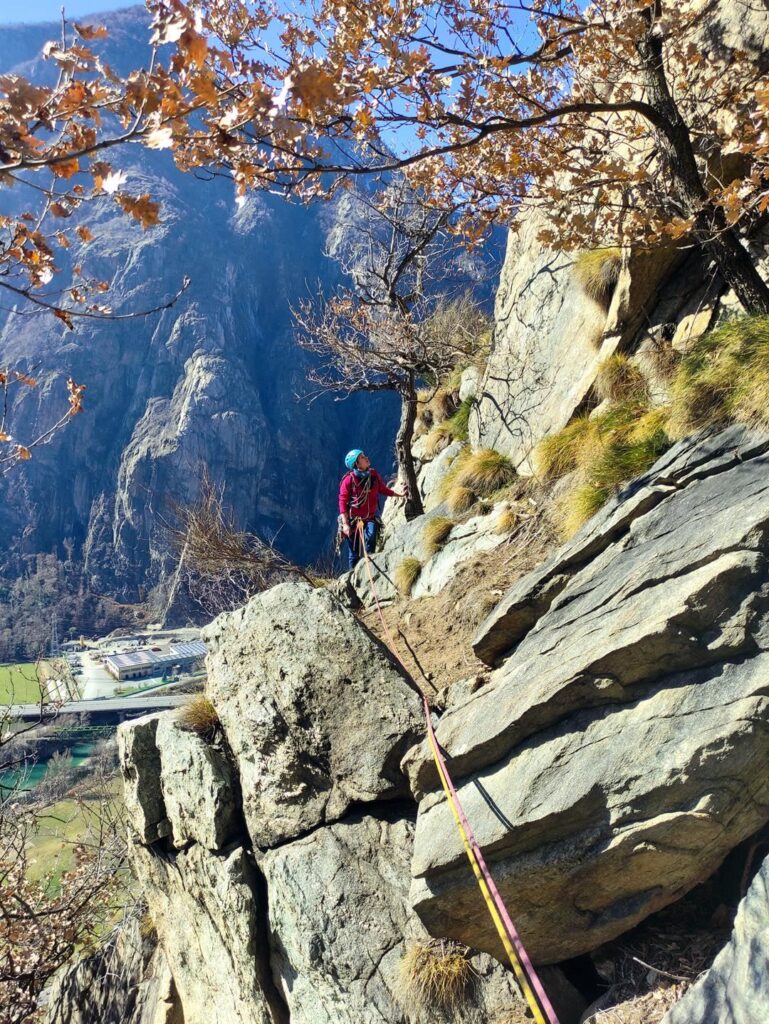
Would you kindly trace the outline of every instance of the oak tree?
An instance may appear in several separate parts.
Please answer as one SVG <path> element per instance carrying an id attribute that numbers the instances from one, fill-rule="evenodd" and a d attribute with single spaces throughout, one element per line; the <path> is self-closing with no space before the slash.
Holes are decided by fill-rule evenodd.
<path id="1" fill-rule="evenodd" d="M 586 8 L 572 0 L 440 0 L 433 2 L 374 0 L 318 0 L 275 6 L 265 0 L 150 0 L 157 39 L 176 39 L 174 99 L 160 126 L 181 167 L 226 167 L 242 193 L 255 186 L 321 197 L 336 184 L 375 172 L 403 170 L 414 187 L 437 199 L 467 201 L 466 230 L 479 231 L 494 217 L 515 225 L 516 213 L 529 206 L 545 206 L 554 224 L 547 242 L 565 247 L 699 245 L 710 255 L 746 310 L 769 311 L 769 290 L 753 266 L 741 237 L 755 227 L 769 205 L 767 174 L 769 87 L 765 66 L 730 40 L 727 6 L 705 0 L 599 0 Z M 179 114 L 181 97 L 188 107 L 198 97 L 203 108 L 195 119 Z M 747 3 L 737 0 L 744 20 L 753 16 Z"/>

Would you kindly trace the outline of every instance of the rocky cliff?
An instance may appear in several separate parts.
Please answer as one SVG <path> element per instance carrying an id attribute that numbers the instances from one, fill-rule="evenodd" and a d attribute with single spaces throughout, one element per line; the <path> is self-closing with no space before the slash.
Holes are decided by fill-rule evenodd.
<path id="1" fill-rule="evenodd" d="M 231 187 L 221 179 L 202 181 L 176 171 L 169 156 L 133 148 L 118 159 L 132 188 L 152 193 L 162 204 L 162 225 L 145 233 L 104 202 L 81 215 L 95 239 L 70 251 L 70 264 L 110 281 L 110 303 L 118 314 L 155 306 L 177 292 L 186 273 L 192 282 L 183 299 L 164 313 L 127 321 L 78 321 L 72 333 L 53 318 L 4 313 L 0 337 L 0 358 L 22 368 L 34 368 L 43 381 L 39 392 L 24 395 L 13 415 L 15 433 L 23 437 L 60 415 L 68 375 L 87 384 L 86 412 L 18 472 L 0 482 L 5 510 L 0 545 L 8 554 L 58 550 L 70 540 L 83 564 L 88 589 L 133 601 L 166 578 L 173 561 L 163 523 L 172 520 L 171 503 L 195 501 L 203 468 L 224 485 L 241 527 L 274 536 L 294 558 L 311 559 L 325 543 L 333 516 L 333 491 L 341 455 L 359 435 L 387 468 L 397 412 L 393 403 L 353 399 L 342 408 L 329 399 L 306 405 L 306 359 L 292 343 L 291 307 L 321 283 L 328 287 L 338 279 L 334 262 L 323 255 L 330 233 L 344 231 L 347 212 L 338 206 L 305 209 L 268 197 L 254 197 L 237 207 Z M 134 8 L 105 18 L 110 28 L 107 59 L 123 72 L 146 61 L 146 11 Z M 4 69 L 14 65 L 33 77 L 47 73 L 37 60 L 43 42 L 56 33 L 53 25 L 3 31 Z M 4 202 L 18 202 L 14 192 L 3 191 Z"/>
<path id="2" fill-rule="evenodd" d="M 6 573 L 19 573 L 25 555 L 71 548 L 86 590 L 128 601 L 141 600 L 154 586 L 163 589 L 176 562 L 167 537 L 175 505 L 196 501 L 204 467 L 213 482 L 221 483 L 240 527 L 269 538 L 294 559 L 309 562 L 331 544 L 342 455 L 355 443 L 365 446 L 385 474 L 390 470 L 399 403 L 392 395 L 354 396 L 339 404 L 327 395 L 307 404 L 309 356 L 292 343 L 292 308 L 321 288 L 332 288 L 341 280 L 337 264 L 328 256 L 356 226 L 356 206 L 349 198 L 308 208 L 257 194 L 236 205 L 232 187 L 222 178 L 203 179 L 176 171 L 169 155 L 133 147 L 115 157 L 133 191 L 151 193 L 162 205 L 160 226 L 146 233 L 105 199 L 75 214 L 95 237 L 70 249 L 62 276 L 76 266 L 110 283 L 110 305 L 119 314 L 151 308 L 177 293 L 186 274 L 192 280 L 188 291 L 170 310 L 144 318 L 118 321 L 76 320 L 74 332 L 52 317 L 5 311 L 0 315 L 0 360 L 41 378 L 39 390 L 22 395 L 12 413 L 13 433 L 30 437 L 60 416 L 67 404 L 64 383 L 70 375 L 87 386 L 84 415 L 11 475 L 0 479 L 4 515 L 0 535 Z M 110 35 L 103 44 L 107 63 L 123 73 L 148 61 L 146 10 L 136 7 L 104 16 Z M 0 43 L 0 70 L 19 70 L 34 80 L 53 73 L 39 55 L 44 42 L 60 31 L 56 25 L 4 29 Z M 456 265 L 455 281 L 478 282 L 488 298 L 491 286 L 483 260 L 463 260 Z M 3 189 L 2 201 L 9 208 L 28 199 L 14 190 Z"/>
<path id="3" fill-rule="evenodd" d="M 477 631 L 476 650 L 496 667 L 480 688 L 459 686 L 436 727 L 465 807 L 522 937 L 537 963 L 554 965 L 598 949 L 710 877 L 731 850 L 769 821 L 769 696 L 766 685 L 769 577 L 765 554 L 769 517 L 769 438 L 736 428 L 682 442 L 542 566 L 515 585 Z M 414 685 L 386 650 L 331 592 L 296 581 L 280 585 L 209 626 L 209 696 L 219 723 L 207 739 L 187 730 L 171 711 L 120 727 L 121 757 L 133 840 L 132 856 L 186 1021 L 394 1021 L 439 1019 L 411 993 L 403 964 L 411 948 L 438 939 L 466 948 L 474 979 L 451 1020 L 516 1019 L 523 1010 L 423 743 L 419 696 Z M 556 966 L 544 971 L 564 1022 L 578 1020 L 584 1003 Z"/>
<path id="4" fill-rule="evenodd" d="M 600 306 L 581 289 L 572 269 L 543 249 L 533 220 L 510 243 L 489 364 L 468 367 L 446 387 L 443 433 L 424 430 L 414 446 L 427 513 L 411 523 L 390 508 L 384 549 L 333 586 L 283 583 L 207 627 L 209 722 L 196 733 L 183 711 L 152 716 L 121 726 L 120 745 L 134 872 L 144 891 L 177 1020 L 272 1024 L 523 1022 L 527 1012 L 479 894 L 424 739 L 419 687 L 431 696 L 436 734 L 492 873 L 564 1024 L 661 1024 L 719 1024 L 765 1024 L 766 832 L 769 816 L 769 562 L 769 433 L 755 424 L 718 423 L 684 437 L 622 484 L 569 540 L 556 540 L 548 516 L 564 484 L 530 479 L 532 447 L 582 414 L 600 414 L 597 381 L 603 359 L 618 350 L 643 377 L 644 413 L 666 408 L 672 390 L 659 365 L 675 362 L 705 331 L 735 314 L 733 298 L 698 260 L 620 259 L 611 299 Z M 644 927 L 664 949 L 671 918 L 699 905 L 711 948 L 742 897 L 731 937 L 704 976 L 678 1001 L 693 976 L 673 958 L 659 971 L 638 951 Z M 648 987 L 667 985 L 653 1006 L 627 1003 L 612 958 L 625 942 Z M 424 978 L 449 962 L 459 966 L 453 995 L 437 997 Z M 745 28 L 747 43 L 761 48 L 766 17 L 753 10 Z M 374 590 L 404 663 L 382 643 Z M 453 419 L 462 399 L 469 414 L 469 444 Z M 750 242 L 761 261 L 761 237 Z"/>

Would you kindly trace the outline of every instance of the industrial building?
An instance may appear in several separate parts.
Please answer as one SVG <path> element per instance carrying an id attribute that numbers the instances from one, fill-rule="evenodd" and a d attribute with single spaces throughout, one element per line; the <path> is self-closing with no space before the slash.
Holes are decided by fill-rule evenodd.
<path id="1" fill-rule="evenodd" d="M 131 680 L 163 675 L 172 672 L 191 672 L 201 667 L 207 651 L 204 641 L 196 640 L 171 645 L 164 651 L 158 652 L 147 650 L 108 655 L 104 660 L 105 669 L 118 680 Z"/>

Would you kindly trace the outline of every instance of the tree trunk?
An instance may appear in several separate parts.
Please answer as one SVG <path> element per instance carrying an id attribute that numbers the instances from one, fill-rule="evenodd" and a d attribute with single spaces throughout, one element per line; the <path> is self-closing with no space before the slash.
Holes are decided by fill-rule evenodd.
<path id="1" fill-rule="evenodd" d="M 705 217 L 709 222 L 702 233 L 698 234 L 705 250 L 714 258 L 725 281 L 734 291 L 743 308 L 750 313 L 769 313 L 769 289 L 757 270 L 748 252 L 734 229 L 728 226 L 723 210 L 718 207 L 705 212 Z"/>
<path id="2" fill-rule="evenodd" d="M 704 185 L 695 157 L 689 130 L 669 89 L 664 63 L 662 38 L 655 32 L 654 18 L 660 14 L 658 2 L 655 11 L 648 7 L 643 14 L 649 27 L 637 46 L 644 68 L 648 103 L 657 112 L 658 118 L 655 123 L 661 147 L 668 163 L 679 203 L 685 212 L 694 219 L 694 234 L 706 252 L 714 258 L 725 281 L 734 291 L 746 312 L 769 313 L 769 288 L 759 274 L 734 228 L 729 226 L 723 209 L 713 204 Z"/>
<path id="3" fill-rule="evenodd" d="M 417 400 L 415 383 L 410 373 L 410 387 L 401 394 L 401 417 L 395 444 L 396 455 L 400 473 L 408 484 L 409 495 L 405 504 L 405 514 L 407 521 L 423 514 L 424 510 L 419 490 L 415 465 L 411 448 L 417 411 Z"/>

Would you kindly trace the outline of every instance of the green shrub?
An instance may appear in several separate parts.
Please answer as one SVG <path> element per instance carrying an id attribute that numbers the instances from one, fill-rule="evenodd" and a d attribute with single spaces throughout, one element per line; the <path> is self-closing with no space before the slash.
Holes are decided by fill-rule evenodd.
<path id="1" fill-rule="evenodd" d="M 608 307 L 619 276 L 621 265 L 621 249 L 614 247 L 586 251 L 579 254 L 574 262 L 574 275 L 585 293 L 598 304 Z"/>
<path id="2" fill-rule="evenodd" d="M 451 518 L 441 516 L 437 516 L 428 520 L 425 525 L 422 532 L 423 542 L 428 558 L 436 553 L 442 548 L 455 524 Z"/>
<path id="3" fill-rule="evenodd" d="M 457 410 L 447 422 L 451 432 L 452 439 L 465 441 L 468 439 L 469 425 L 469 418 L 474 402 L 474 398 L 466 398 L 460 404 Z"/>
<path id="4" fill-rule="evenodd" d="M 467 948 L 448 941 L 433 941 L 424 943 L 414 943 L 409 946 L 401 961 L 400 973 L 403 990 L 401 1001 L 405 1009 L 417 1012 L 428 1007 L 436 1006 L 445 1012 L 452 1013 L 458 1009 L 468 994 L 474 977 L 474 972 L 470 962 Z"/>
<path id="5" fill-rule="evenodd" d="M 416 558 L 411 557 L 403 560 L 394 570 L 394 578 L 396 587 L 402 596 L 409 596 L 413 587 L 421 572 L 422 568 L 422 562 Z"/>

